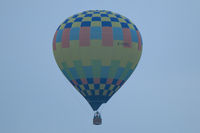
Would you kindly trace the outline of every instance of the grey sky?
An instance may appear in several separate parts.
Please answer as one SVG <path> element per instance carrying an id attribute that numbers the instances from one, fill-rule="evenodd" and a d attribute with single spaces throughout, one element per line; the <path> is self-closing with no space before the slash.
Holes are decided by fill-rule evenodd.
<path id="1" fill-rule="evenodd" d="M 200 27 L 200 1 L 196 0 L 103 0 L 96 1 L 94 0 L 31 0 L 0 0 L 0 38 L 1 46 L 0 59 L 1 63 L 0 70 L 0 132 L 3 133 L 95 133 L 106 133 L 110 132 L 117 133 L 127 132 L 144 133 L 200 133 L 200 127 L 200 51 L 200 39 L 199 35 Z M 52 41 L 54 33 L 58 26 L 68 17 L 76 13 L 91 9 L 104 9 L 119 13 L 131 19 L 138 27 L 142 35 L 144 45 L 142 57 L 134 73 L 126 83 L 111 99 L 102 109 L 103 126 L 93 126 L 92 123 L 93 112 L 89 105 L 64 77 L 58 68 L 55 62 L 52 51 Z"/>

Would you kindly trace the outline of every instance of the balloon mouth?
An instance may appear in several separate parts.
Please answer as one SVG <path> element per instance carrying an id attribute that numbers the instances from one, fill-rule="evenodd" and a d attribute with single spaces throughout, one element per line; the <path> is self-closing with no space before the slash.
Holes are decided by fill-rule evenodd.
<path id="1" fill-rule="evenodd" d="M 101 102 L 95 101 L 97 102 L 89 102 L 90 105 L 94 111 L 97 111 L 98 109 L 103 103 Z"/>
<path id="2" fill-rule="evenodd" d="M 88 102 L 94 111 L 97 111 L 101 105 L 107 102 L 110 98 L 111 97 L 99 96 L 92 96 L 88 97 L 85 97 Z"/>

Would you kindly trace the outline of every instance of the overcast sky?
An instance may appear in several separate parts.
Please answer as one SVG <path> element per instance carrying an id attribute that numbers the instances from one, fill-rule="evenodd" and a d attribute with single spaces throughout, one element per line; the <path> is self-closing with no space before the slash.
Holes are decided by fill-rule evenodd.
<path id="1" fill-rule="evenodd" d="M 0 41 L 1 47 L 0 60 L 0 133 L 127 133 L 200 133 L 200 42 L 200 0 L 53 0 L 0 0 Z M 52 42 L 53 36 L 58 26 L 68 17 L 76 13 L 90 9 L 103 9 L 112 11 L 124 15 L 134 22 L 140 31 L 143 39 L 143 51 L 141 59 L 135 71 L 126 83 L 110 100 L 101 110 L 103 121 L 103 125 L 99 126 L 92 125 L 93 112 L 90 106 L 85 100 L 72 86 L 66 79 L 60 71 L 54 59 L 52 49 Z"/>

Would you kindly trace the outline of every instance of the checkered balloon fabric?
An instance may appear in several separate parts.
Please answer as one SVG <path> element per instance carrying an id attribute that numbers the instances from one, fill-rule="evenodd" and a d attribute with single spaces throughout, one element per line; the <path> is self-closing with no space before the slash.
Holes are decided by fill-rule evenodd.
<path id="1" fill-rule="evenodd" d="M 123 85 L 133 72 L 137 65 L 141 55 L 142 51 L 142 41 L 140 33 L 136 26 L 127 18 L 119 14 L 104 10 L 89 10 L 74 15 L 66 19 L 58 28 L 55 33 L 53 41 L 53 50 L 56 61 L 59 67 L 65 76 L 71 83 L 81 94 L 88 102 L 94 110 L 97 110 L 102 104 L 107 102 L 119 88 Z"/>

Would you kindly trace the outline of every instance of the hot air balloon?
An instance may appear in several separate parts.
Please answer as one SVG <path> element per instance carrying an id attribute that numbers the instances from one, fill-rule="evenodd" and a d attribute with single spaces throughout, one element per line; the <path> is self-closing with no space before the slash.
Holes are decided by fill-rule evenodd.
<path id="1" fill-rule="evenodd" d="M 53 51 L 56 62 L 64 75 L 76 89 L 87 101 L 90 105 L 95 112 L 96 110 L 95 116 L 92 123 L 97 125 L 101 124 L 101 118 L 98 109 L 101 105 L 105 103 L 118 91 L 131 75 L 135 69 L 140 59 L 142 51 L 142 41 L 140 33 L 136 26 L 127 18 L 119 14 L 110 11 L 104 10 L 88 10 L 74 15 L 66 19 L 57 29 L 54 36 L 53 43 Z"/>

